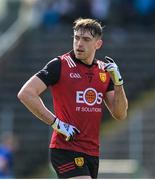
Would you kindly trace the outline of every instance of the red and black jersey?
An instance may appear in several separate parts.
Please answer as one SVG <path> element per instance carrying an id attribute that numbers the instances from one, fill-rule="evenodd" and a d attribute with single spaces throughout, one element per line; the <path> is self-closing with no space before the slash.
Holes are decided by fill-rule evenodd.
<path id="1" fill-rule="evenodd" d="M 65 141 L 64 136 L 58 133 L 54 130 L 51 140 L 50 144 L 50 148 L 55 148 L 66 149 L 85 153 L 89 155 L 99 156 L 99 131 L 100 123 L 103 111 L 103 102 L 106 92 L 112 90 L 111 82 L 109 74 L 103 70 L 104 64 L 102 61 L 95 59 L 92 65 L 87 65 L 83 63 L 75 57 L 72 51 L 63 55 L 58 58 L 51 61 L 44 69 L 40 71 L 37 75 L 48 87 L 49 85 L 53 98 L 54 112 L 57 117 L 63 121 L 72 125 L 76 127 L 80 130 L 80 134 L 76 135 L 74 140 L 70 142 Z M 54 76 L 54 72 L 56 76 Z"/>

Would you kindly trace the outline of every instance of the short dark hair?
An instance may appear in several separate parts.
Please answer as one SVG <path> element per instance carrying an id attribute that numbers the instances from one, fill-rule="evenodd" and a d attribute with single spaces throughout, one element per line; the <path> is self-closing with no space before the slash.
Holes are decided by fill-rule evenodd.
<path id="1" fill-rule="evenodd" d="M 73 29 L 74 31 L 78 31 L 79 29 L 83 31 L 83 32 L 88 31 L 90 32 L 92 36 L 98 38 L 102 38 L 103 33 L 103 29 L 101 23 L 100 24 L 97 20 L 88 18 L 79 18 L 75 20 L 74 23 Z"/>

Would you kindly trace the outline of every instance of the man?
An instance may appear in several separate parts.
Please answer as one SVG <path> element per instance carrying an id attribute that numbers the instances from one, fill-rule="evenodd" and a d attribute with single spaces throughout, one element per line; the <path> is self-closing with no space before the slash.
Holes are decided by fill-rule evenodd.
<path id="1" fill-rule="evenodd" d="M 106 62 L 105 63 L 95 58 L 95 53 L 102 45 L 102 28 L 99 22 L 92 19 L 85 19 L 79 18 L 74 23 L 74 31 L 73 50 L 52 60 L 41 70 L 27 81 L 18 94 L 18 97 L 25 106 L 35 115 L 41 120 L 54 128 L 54 131 L 50 142 L 51 160 L 53 166 L 59 178 L 97 178 L 99 162 L 99 128 L 102 115 L 102 107 L 104 102 L 112 115 L 116 119 L 124 119 L 127 115 L 128 102 L 123 87 L 123 80 L 115 63 L 110 57 L 105 57 Z M 39 96 L 39 95 L 49 87 L 53 97 L 54 113 L 48 110 Z"/>

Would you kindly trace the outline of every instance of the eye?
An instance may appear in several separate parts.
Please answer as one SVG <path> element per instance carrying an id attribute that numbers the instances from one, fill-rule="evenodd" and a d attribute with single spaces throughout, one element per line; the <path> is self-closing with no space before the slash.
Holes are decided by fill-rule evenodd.
<path id="1" fill-rule="evenodd" d="M 79 40 L 80 38 L 80 37 L 75 35 L 75 37 L 74 35 L 75 40 Z"/>
<path id="2" fill-rule="evenodd" d="M 87 42 L 91 41 L 91 38 L 87 37 L 82 38 L 85 39 L 83 40 Z"/>

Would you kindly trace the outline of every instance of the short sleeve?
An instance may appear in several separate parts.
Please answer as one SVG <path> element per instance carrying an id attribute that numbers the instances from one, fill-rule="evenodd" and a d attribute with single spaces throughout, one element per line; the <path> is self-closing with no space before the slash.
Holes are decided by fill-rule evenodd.
<path id="1" fill-rule="evenodd" d="M 59 81 L 61 69 L 61 62 L 59 58 L 55 58 L 53 59 L 48 63 L 47 63 L 43 69 L 41 69 L 37 74 L 36 72 L 36 76 L 42 80 L 45 84 L 48 88 L 48 86 L 56 84 Z"/>

